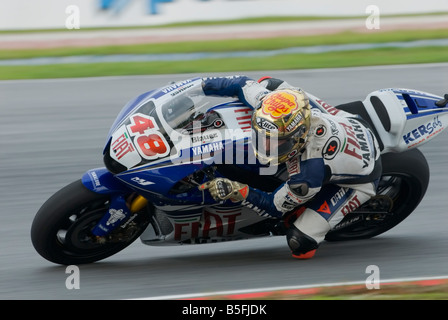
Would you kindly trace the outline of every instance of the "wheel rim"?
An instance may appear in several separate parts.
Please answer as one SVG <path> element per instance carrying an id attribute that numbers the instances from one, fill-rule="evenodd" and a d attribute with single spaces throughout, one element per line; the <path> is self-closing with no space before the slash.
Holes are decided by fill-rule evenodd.
<path id="1" fill-rule="evenodd" d="M 108 200 L 102 200 L 88 204 L 77 210 L 72 212 L 60 226 L 56 233 L 56 240 L 59 246 L 63 247 L 65 252 L 76 255 L 77 253 L 85 256 L 87 252 L 93 253 L 101 249 L 102 253 L 107 246 L 104 244 L 99 243 L 91 233 L 91 231 L 101 218 L 107 213 L 109 206 Z"/>

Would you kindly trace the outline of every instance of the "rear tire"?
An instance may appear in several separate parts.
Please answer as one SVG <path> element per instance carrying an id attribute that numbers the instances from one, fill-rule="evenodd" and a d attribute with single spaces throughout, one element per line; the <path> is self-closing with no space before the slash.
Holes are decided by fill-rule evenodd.
<path id="1" fill-rule="evenodd" d="M 91 230 L 109 209 L 109 195 L 95 193 L 88 189 L 78 180 L 61 189 L 46 201 L 37 213 L 31 226 L 31 238 L 33 246 L 41 256 L 51 262 L 64 265 L 92 263 L 109 257 L 124 249 L 137 239 L 146 228 L 150 220 L 150 213 L 148 207 L 141 210 L 133 220 L 125 229 L 118 228 L 113 241 L 108 241 L 112 238 L 106 238 L 100 241 L 91 234 Z"/>
<path id="2" fill-rule="evenodd" d="M 334 241 L 351 240 L 372 238 L 389 230 L 397 225 L 410 215 L 420 203 L 426 192 L 429 182 L 430 173 L 428 164 L 425 157 L 419 149 L 413 149 L 402 153 L 389 153 L 382 155 L 383 172 L 380 183 L 377 189 L 379 197 L 373 198 L 355 211 L 349 214 L 332 230 L 327 234 L 325 239 L 328 241 Z"/>

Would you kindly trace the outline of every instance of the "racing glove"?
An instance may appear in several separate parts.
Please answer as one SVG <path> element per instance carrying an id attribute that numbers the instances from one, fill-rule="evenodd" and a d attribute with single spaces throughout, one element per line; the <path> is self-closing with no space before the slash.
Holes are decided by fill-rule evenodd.
<path id="1" fill-rule="evenodd" d="M 223 201 L 229 199 L 233 202 L 239 202 L 244 200 L 247 198 L 249 191 L 249 186 L 245 184 L 240 183 L 236 181 L 232 181 L 226 178 L 216 178 L 199 186 L 199 190 L 203 191 L 208 189 L 212 197 L 217 201 Z"/>

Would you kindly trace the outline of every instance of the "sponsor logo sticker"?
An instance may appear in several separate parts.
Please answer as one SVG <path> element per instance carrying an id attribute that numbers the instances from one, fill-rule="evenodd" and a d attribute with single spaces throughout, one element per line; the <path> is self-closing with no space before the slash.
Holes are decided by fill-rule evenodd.
<path id="1" fill-rule="evenodd" d="M 280 118 L 282 116 L 290 113 L 298 108 L 296 97 L 292 94 L 285 92 L 279 92 L 270 95 L 263 100 L 262 111 L 263 113 L 272 117 L 276 119 Z"/>
<path id="2" fill-rule="evenodd" d="M 322 151 L 322 155 L 324 159 L 329 160 L 333 159 L 335 157 L 339 150 L 339 148 L 341 144 L 339 138 L 338 138 L 334 136 L 328 140 Z"/>
<path id="3" fill-rule="evenodd" d="M 324 125 L 320 125 L 316 128 L 315 135 L 318 137 L 324 136 L 326 132 L 327 131 L 325 126 Z"/>
<path id="4" fill-rule="evenodd" d="M 128 133 L 124 125 L 113 134 L 110 148 L 111 150 L 110 154 L 113 159 L 119 162 L 129 168 L 133 167 L 141 161 L 141 158 L 136 150 Z"/>
<path id="5" fill-rule="evenodd" d="M 268 130 L 266 131 L 278 130 L 278 129 L 277 125 L 263 118 L 259 117 L 257 117 L 256 120 L 258 126 L 263 129 Z"/>

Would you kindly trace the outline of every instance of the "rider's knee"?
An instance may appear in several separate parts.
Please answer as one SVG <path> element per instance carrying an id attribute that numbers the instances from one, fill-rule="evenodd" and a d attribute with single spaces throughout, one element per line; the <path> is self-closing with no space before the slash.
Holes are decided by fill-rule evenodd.
<path id="1" fill-rule="evenodd" d="M 286 237 L 288 246 L 291 250 L 293 255 L 298 255 L 306 253 L 312 250 L 317 249 L 319 245 L 316 240 L 315 240 L 301 231 L 293 225 L 288 229 Z"/>
<path id="2" fill-rule="evenodd" d="M 295 254 L 301 254 L 317 249 L 319 245 L 324 239 L 326 234 L 330 229 L 329 223 L 320 215 L 315 211 L 308 208 L 296 219 L 287 232 L 287 242 L 294 255 Z"/>

